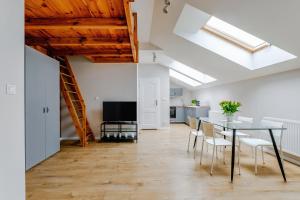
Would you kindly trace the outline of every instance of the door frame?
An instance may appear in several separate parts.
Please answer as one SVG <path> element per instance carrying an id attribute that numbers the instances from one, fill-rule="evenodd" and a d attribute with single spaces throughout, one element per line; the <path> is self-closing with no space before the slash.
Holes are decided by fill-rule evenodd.
<path id="1" fill-rule="evenodd" d="M 160 93 L 160 79 L 158 78 L 152 77 L 154 78 L 140 78 L 139 81 L 139 92 L 138 90 L 139 98 L 138 96 L 139 104 L 139 125 L 140 129 L 159 129 L 160 127 L 160 114 L 161 116 L 160 108 L 161 104 Z M 143 127 L 142 122 L 143 109 L 142 108 L 142 102 L 141 89 L 141 85 L 143 81 L 155 81 L 157 84 L 157 92 L 156 90 L 157 96 L 157 115 L 156 126 L 152 128 Z"/>

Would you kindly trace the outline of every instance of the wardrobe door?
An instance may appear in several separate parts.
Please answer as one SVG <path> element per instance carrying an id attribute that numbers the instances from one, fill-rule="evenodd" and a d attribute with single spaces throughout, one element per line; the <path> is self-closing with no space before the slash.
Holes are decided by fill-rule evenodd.
<path id="1" fill-rule="evenodd" d="M 45 127 L 46 133 L 46 158 L 54 154 L 60 150 L 60 93 L 59 70 L 59 62 L 54 59 L 50 58 L 45 66 L 45 72 L 46 94 L 46 129 Z"/>
<path id="2" fill-rule="evenodd" d="M 26 47 L 25 76 L 25 119 L 26 125 L 25 129 L 26 133 L 25 139 L 26 145 L 26 170 L 29 169 L 40 162 L 45 159 L 45 117 L 44 110 L 45 102 L 45 93 L 44 68 L 43 70 L 44 61 L 43 57 L 36 51 L 30 48 Z"/>

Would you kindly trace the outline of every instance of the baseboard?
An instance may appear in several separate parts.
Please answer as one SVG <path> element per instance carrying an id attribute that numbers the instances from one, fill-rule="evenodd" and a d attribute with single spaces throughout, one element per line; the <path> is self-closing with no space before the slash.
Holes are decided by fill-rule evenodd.
<path id="1" fill-rule="evenodd" d="M 73 136 L 75 137 L 64 137 L 60 138 L 60 141 L 76 141 L 80 140 L 79 137 Z M 95 139 L 98 140 L 100 139 L 100 136 L 95 136 Z"/>
<path id="2" fill-rule="evenodd" d="M 286 152 L 283 152 L 283 156 L 285 161 L 292 163 L 298 166 L 300 166 L 300 157 L 296 156 Z M 264 151 L 269 154 L 273 156 L 275 156 L 275 153 L 273 148 L 265 148 Z"/>
<path id="3" fill-rule="evenodd" d="M 169 130 L 170 128 L 170 126 L 166 127 L 161 127 L 157 129 L 159 130 Z"/>
<path id="4" fill-rule="evenodd" d="M 60 141 L 75 141 L 80 140 L 79 137 L 73 136 L 75 137 L 62 137 L 61 136 Z"/>

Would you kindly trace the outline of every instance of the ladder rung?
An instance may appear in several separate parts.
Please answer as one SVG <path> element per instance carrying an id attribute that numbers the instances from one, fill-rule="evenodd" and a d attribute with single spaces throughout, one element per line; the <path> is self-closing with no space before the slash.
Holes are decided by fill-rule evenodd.
<path id="1" fill-rule="evenodd" d="M 71 100 L 74 102 L 80 102 L 80 100 Z"/>
<path id="2" fill-rule="evenodd" d="M 75 86 L 75 84 L 67 82 L 63 82 L 66 84 Z"/>
<path id="3" fill-rule="evenodd" d="M 67 69 L 67 67 L 61 64 L 60 67 Z"/>
<path id="4" fill-rule="evenodd" d="M 68 91 L 66 92 L 76 94 L 76 92 L 72 91 Z"/>
<path id="5" fill-rule="evenodd" d="M 65 59 L 59 56 L 54 57 L 58 60 L 63 61 L 65 61 Z"/>
<path id="6" fill-rule="evenodd" d="M 72 77 L 72 76 L 61 72 L 61 74 L 65 76 Z"/>

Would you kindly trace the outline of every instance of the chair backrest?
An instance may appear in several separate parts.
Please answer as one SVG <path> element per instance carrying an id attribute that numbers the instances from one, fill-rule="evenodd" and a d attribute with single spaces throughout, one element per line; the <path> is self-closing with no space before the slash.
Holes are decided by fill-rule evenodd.
<path id="1" fill-rule="evenodd" d="M 203 134 L 207 137 L 213 137 L 214 139 L 214 125 L 210 123 L 206 122 L 202 122 L 201 125 L 202 123 L 202 128 Z"/>
<path id="2" fill-rule="evenodd" d="M 187 116 L 189 125 L 191 129 L 196 129 L 197 125 L 197 120 L 196 119 L 189 116 Z"/>
<path id="3" fill-rule="evenodd" d="M 251 123 L 251 125 L 254 121 L 254 119 L 249 117 L 239 116 L 238 116 L 237 120 L 242 122 Z"/>
<path id="4" fill-rule="evenodd" d="M 261 121 L 261 125 L 267 127 L 279 128 L 283 128 L 283 123 L 281 122 L 277 122 L 269 120 L 264 119 L 262 120 Z M 282 137 L 283 130 L 272 130 L 274 136 L 277 137 Z"/>
<path id="5" fill-rule="evenodd" d="M 282 128 L 283 128 L 283 123 L 281 122 L 277 122 L 269 120 L 264 119 L 262 120 L 261 121 L 261 125 L 265 126 L 265 127 Z M 283 130 L 272 130 L 274 138 L 278 140 L 281 149 L 282 142 L 283 132 Z"/>

